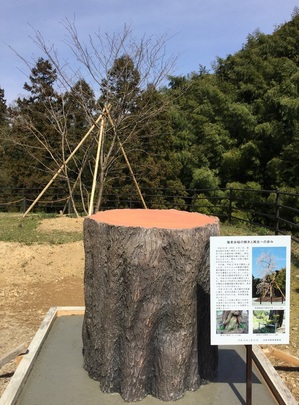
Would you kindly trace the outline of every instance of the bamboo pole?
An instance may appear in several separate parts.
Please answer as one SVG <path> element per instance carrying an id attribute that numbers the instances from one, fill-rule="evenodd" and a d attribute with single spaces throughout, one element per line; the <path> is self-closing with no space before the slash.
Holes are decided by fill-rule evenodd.
<path id="1" fill-rule="evenodd" d="M 128 159 L 125 151 L 119 138 L 118 136 L 118 138 L 119 144 L 124 157 L 128 166 L 130 172 L 132 176 L 134 183 L 136 187 L 141 200 L 144 208 L 147 209 L 147 207 L 145 201 L 143 197 L 140 189 L 134 174 L 132 168 Z"/>
<path id="2" fill-rule="evenodd" d="M 141 200 L 144 208 L 147 209 L 147 207 L 145 201 L 143 197 L 137 181 L 134 174 L 131 166 L 125 151 L 123 147 L 122 143 L 118 135 L 117 135 L 115 126 L 110 114 L 108 110 L 106 108 L 107 115 L 112 126 L 115 134 L 119 143 L 119 145 L 124 157 L 127 164 L 132 177 L 138 193 Z"/>
<path id="3" fill-rule="evenodd" d="M 83 138 L 81 140 L 77 146 L 69 156 L 60 167 L 55 174 L 41 192 L 26 211 L 23 215 L 23 219 L 27 215 L 36 204 L 42 196 L 62 171 L 65 167 L 67 164 L 79 149 L 97 125 L 100 120 L 102 119 L 103 115 L 103 113 L 101 113 L 95 122 L 90 128 Z"/>
<path id="4" fill-rule="evenodd" d="M 94 171 L 92 187 L 90 201 L 88 215 L 90 215 L 93 213 L 94 197 L 96 185 L 98 169 L 100 156 L 103 140 L 104 126 L 105 122 L 104 121 L 104 117 L 102 117 L 100 131 L 99 135 L 97 152 L 96 156 L 95 167 Z"/>

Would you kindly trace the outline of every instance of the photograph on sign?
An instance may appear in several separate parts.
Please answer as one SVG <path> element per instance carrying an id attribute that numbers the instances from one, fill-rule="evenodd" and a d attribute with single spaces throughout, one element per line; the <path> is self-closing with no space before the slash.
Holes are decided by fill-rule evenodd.
<path id="1" fill-rule="evenodd" d="M 215 345 L 252 344 L 289 344 L 290 276 L 290 236 L 244 236 L 242 237 L 211 237 L 210 241 L 211 297 L 211 344 Z"/>

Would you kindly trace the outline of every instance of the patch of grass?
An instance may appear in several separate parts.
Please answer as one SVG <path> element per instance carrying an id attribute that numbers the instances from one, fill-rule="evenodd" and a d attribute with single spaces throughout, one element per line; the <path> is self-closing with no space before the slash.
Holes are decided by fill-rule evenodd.
<path id="1" fill-rule="evenodd" d="M 273 232 L 272 232 L 265 228 L 257 227 L 256 226 L 244 223 L 245 224 L 239 223 L 231 223 L 225 222 L 220 224 L 221 237 L 222 236 L 240 236 L 261 235 L 273 235 Z"/>
<path id="2" fill-rule="evenodd" d="M 20 214 L 0 213 L 0 241 L 13 242 L 17 242 L 29 245 L 34 243 L 45 244 L 62 244 L 82 240 L 82 232 L 64 232 L 58 231 L 44 232 L 39 232 L 37 228 L 41 220 L 52 217 L 54 215 L 38 214 L 33 214 L 24 218 Z"/>

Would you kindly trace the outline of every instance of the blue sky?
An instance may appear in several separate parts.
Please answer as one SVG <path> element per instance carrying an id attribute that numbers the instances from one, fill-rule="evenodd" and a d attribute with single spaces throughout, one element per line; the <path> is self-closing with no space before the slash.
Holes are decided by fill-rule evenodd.
<path id="1" fill-rule="evenodd" d="M 253 276 L 256 278 L 262 278 L 265 274 L 261 272 L 262 268 L 266 268 L 265 267 L 261 267 L 262 265 L 258 263 L 257 262 L 258 257 L 259 258 L 262 253 L 264 253 L 270 257 L 276 265 L 274 270 L 279 270 L 286 267 L 286 247 L 270 247 L 272 248 L 264 247 L 254 247 L 256 248 L 252 248 L 252 266 Z"/>
<path id="2" fill-rule="evenodd" d="M 28 77 L 28 70 L 25 64 L 10 48 L 14 49 L 26 60 L 35 60 L 42 55 L 32 39 L 35 30 L 39 30 L 45 40 L 63 51 L 66 31 L 62 23 L 65 19 L 74 20 L 82 42 L 99 29 L 104 33 L 122 32 L 125 23 L 129 25 L 136 37 L 168 34 L 167 51 L 168 55 L 178 55 L 176 69 L 173 73 L 177 75 L 184 75 L 198 70 L 199 64 L 210 68 L 217 56 L 225 57 L 238 51 L 246 41 L 247 36 L 257 29 L 266 34 L 271 34 L 277 26 L 291 20 L 291 15 L 295 7 L 299 5 L 293 0 L 169 0 L 67 0 L 2 0 L 0 19 L 0 87 L 4 89 L 8 104 L 19 96 L 26 94 L 22 88 Z"/>

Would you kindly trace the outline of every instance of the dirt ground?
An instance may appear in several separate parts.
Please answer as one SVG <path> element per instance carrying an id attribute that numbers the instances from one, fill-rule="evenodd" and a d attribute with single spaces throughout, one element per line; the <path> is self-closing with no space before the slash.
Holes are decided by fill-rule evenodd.
<path id="1" fill-rule="evenodd" d="M 83 289 L 84 257 L 83 241 L 59 245 L 43 245 L 39 244 L 27 246 L 15 243 L 0 242 L 0 286 L 0 317 L 1 321 L 0 336 L 0 358 L 23 343 L 29 344 L 49 308 L 56 306 L 84 306 Z M 78 219 L 63 217 L 48 219 L 42 222 L 39 230 L 60 230 L 69 231 L 82 230 L 83 224 L 83 218 Z M 12 361 L 0 369 L 0 397 L 9 381 L 16 367 L 16 363 Z"/>
<path id="2" fill-rule="evenodd" d="M 17 243 L 0 242 L 0 317 L 1 321 L 0 336 L 0 359 L 9 352 L 24 343 L 29 344 L 49 308 L 56 306 L 84 306 L 83 284 L 84 262 L 84 254 L 83 241 L 60 245 L 43 245 L 37 244 L 28 246 Z M 44 220 L 40 225 L 39 230 L 57 230 L 72 231 L 77 230 L 82 231 L 83 225 L 83 219 L 60 217 Z M 16 368 L 16 364 L 14 360 L 0 368 L 0 398 Z M 298 369 L 297 372 L 289 372 L 281 371 L 281 375 L 298 402 L 299 396 Z M 268 354 L 273 364 L 278 362 Z"/>

